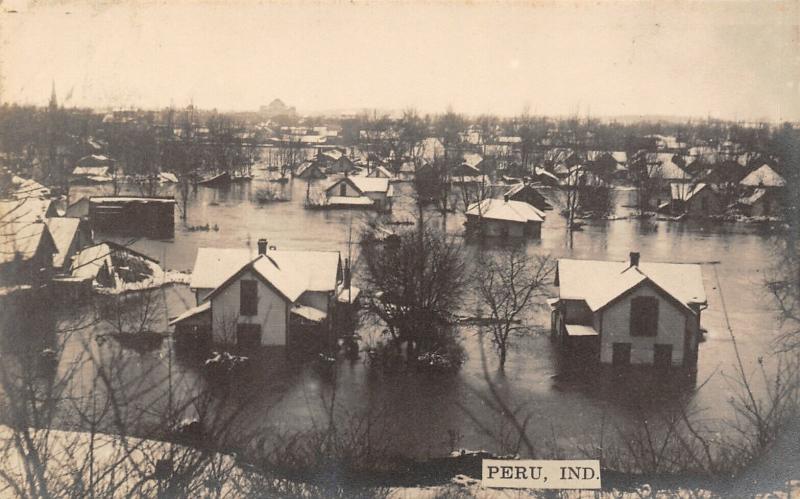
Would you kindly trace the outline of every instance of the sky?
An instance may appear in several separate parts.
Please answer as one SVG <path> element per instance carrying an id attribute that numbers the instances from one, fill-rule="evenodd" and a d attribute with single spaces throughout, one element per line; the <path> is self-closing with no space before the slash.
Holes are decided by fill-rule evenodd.
<path id="1" fill-rule="evenodd" d="M 650 2 L 431 2 L 258 2 L 254 1 L 90 2 L 2 0 L 0 14 L 0 102 L 45 105 L 54 81 L 60 102 L 67 106 L 156 108 L 187 105 L 224 110 L 254 110 L 278 97 L 302 113 L 378 108 L 385 110 L 412 108 L 428 114 L 451 109 L 473 115 L 488 113 L 509 116 L 526 111 L 538 115 L 618 116 L 655 115 L 779 121 L 800 121 L 800 1 Z"/>

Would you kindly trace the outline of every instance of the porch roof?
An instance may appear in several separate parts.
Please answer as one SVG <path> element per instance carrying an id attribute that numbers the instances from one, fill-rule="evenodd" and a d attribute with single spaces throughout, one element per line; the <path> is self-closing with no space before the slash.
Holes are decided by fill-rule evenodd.
<path id="1" fill-rule="evenodd" d="M 599 332 L 590 326 L 581 325 L 573 324 L 565 324 L 566 331 L 568 336 L 573 337 L 599 336 Z"/>
<path id="2" fill-rule="evenodd" d="M 207 301 L 197 306 L 187 310 L 178 316 L 169 321 L 170 326 L 174 325 L 185 320 L 201 314 L 205 312 L 210 310 L 211 302 Z"/>

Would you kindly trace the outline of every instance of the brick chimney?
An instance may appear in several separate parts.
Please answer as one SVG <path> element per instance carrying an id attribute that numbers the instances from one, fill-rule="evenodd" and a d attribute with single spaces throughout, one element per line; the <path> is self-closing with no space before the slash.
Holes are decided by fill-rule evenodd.
<path id="1" fill-rule="evenodd" d="M 258 254 L 261 255 L 265 255 L 267 251 L 267 240 L 264 238 L 260 238 L 257 243 L 258 249 Z"/>
<path id="2" fill-rule="evenodd" d="M 630 266 L 633 267 L 638 267 L 640 259 L 640 253 L 638 252 L 630 252 Z"/>
<path id="3" fill-rule="evenodd" d="M 504 194 L 504 202 L 507 203 L 508 203 L 509 199 L 509 195 L 508 194 Z"/>

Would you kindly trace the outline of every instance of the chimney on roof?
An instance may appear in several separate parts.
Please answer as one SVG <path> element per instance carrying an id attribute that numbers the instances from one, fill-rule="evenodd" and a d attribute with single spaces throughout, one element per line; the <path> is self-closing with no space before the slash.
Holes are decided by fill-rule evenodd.
<path id="1" fill-rule="evenodd" d="M 267 240 L 263 238 L 262 238 L 257 241 L 258 250 L 258 254 L 261 255 L 265 255 L 267 251 Z"/>
<path id="2" fill-rule="evenodd" d="M 504 194 L 504 202 L 506 202 L 506 204 L 509 200 L 509 196 L 508 194 Z"/>
<path id="3" fill-rule="evenodd" d="M 638 252 L 630 252 L 630 266 L 633 267 L 638 267 L 640 259 L 640 253 Z"/>

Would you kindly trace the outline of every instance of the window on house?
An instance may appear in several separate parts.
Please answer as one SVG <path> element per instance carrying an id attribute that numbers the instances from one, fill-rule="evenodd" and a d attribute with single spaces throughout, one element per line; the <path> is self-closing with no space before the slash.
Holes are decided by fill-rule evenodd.
<path id="1" fill-rule="evenodd" d="M 344 182 L 340 184 L 340 189 L 339 187 L 340 192 L 339 195 L 342 196 L 346 196 L 346 185 Z"/>
<path id="2" fill-rule="evenodd" d="M 242 280 L 240 283 L 240 315 L 249 316 L 257 315 L 257 303 L 258 299 L 257 292 L 257 281 L 253 280 Z"/>
<path id="3" fill-rule="evenodd" d="M 630 325 L 630 336 L 656 336 L 658 327 L 658 300 L 654 297 L 636 297 L 631 300 Z"/>

